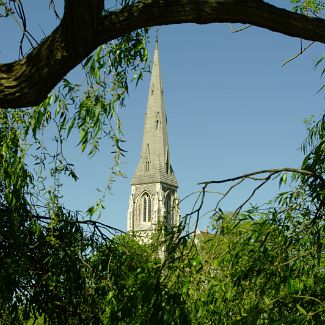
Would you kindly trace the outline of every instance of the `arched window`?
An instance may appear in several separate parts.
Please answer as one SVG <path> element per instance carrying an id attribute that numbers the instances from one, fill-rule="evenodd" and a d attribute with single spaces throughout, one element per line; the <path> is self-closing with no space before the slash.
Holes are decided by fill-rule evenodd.
<path id="1" fill-rule="evenodd" d="M 148 193 L 144 193 L 142 197 L 142 208 L 143 222 L 151 222 L 151 201 L 150 197 Z"/>
<path id="2" fill-rule="evenodd" d="M 170 226 L 172 225 L 172 199 L 170 193 L 167 193 L 166 197 L 165 198 L 165 207 L 166 223 L 169 227 Z"/>

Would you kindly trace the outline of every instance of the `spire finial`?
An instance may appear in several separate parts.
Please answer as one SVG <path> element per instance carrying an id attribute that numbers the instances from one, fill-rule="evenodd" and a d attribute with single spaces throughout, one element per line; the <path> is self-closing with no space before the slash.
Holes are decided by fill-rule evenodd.
<path id="1" fill-rule="evenodd" d="M 157 26 L 156 28 L 156 33 L 155 42 L 157 46 L 158 44 L 158 34 L 159 30 Z"/>

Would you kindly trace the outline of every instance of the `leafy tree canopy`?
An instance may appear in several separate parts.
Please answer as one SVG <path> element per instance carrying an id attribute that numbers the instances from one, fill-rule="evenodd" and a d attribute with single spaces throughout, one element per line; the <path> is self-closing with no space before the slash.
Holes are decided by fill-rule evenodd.
<path id="1" fill-rule="evenodd" d="M 16 61 L 0 65 L 0 249 L 0 322 L 7 323 L 97 324 L 102 323 L 140 324 L 145 323 L 169 324 L 252 323 L 320 323 L 325 321 L 324 292 L 324 229 L 325 183 L 324 179 L 325 151 L 324 117 L 319 121 L 307 120 L 308 136 L 302 147 L 305 158 L 300 169 L 285 168 L 261 171 L 221 181 L 212 181 L 202 184 L 197 206 L 185 217 L 180 229 L 170 230 L 162 228 L 156 235 L 159 246 L 141 245 L 128 235 L 112 236 L 118 231 L 90 218 L 102 207 L 105 194 L 87 211 L 87 217 L 65 210 L 60 203 L 62 176 L 78 179 L 74 166 L 66 160 L 62 146 L 72 132 L 78 132 L 80 150 L 92 156 L 98 151 L 101 139 L 108 138 L 113 145 L 114 163 L 107 190 L 116 176 L 122 175 L 119 166 L 123 140 L 118 110 L 124 103 L 131 79 L 137 83 L 148 68 L 146 47 L 149 26 L 191 22 L 202 24 L 217 22 L 236 22 L 250 24 L 288 35 L 325 43 L 323 0 L 291 0 L 293 11 L 279 8 L 260 0 L 236 1 L 153 0 L 135 1 L 65 0 L 62 18 L 53 0 L 49 2 L 51 12 L 58 17 L 58 27 L 42 40 L 35 40 L 28 30 L 23 1 L 0 0 L 0 19 L 15 17 L 22 27 L 22 44 L 30 43 L 29 53 Z M 268 205 L 243 211 L 244 203 L 234 213 L 226 214 L 219 208 L 219 200 L 212 214 L 213 233 L 199 236 L 187 230 L 188 219 L 200 217 L 206 192 L 211 184 L 255 179 L 260 182 L 256 190 L 277 176 L 281 185 L 292 185 L 286 192 L 282 192 Z M 72 83 L 64 76 L 80 63 L 86 77 L 85 85 Z M 47 146 L 43 140 L 47 128 L 54 128 L 54 149 Z M 37 155 L 31 157 L 30 148 L 36 148 Z M 35 170 L 26 161 L 33 158 Z M 320 57 L 317 66 L 324 61 Z"/>

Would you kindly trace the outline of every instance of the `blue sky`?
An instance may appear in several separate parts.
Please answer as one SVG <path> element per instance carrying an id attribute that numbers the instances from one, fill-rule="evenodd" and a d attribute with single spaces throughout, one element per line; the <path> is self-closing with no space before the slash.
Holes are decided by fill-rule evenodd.
<path id="1" fill-rule="evenodd" d="M 165 107 L 168 117 L 168 129 L 172 163 L 180 187 L 179 194 L 181 198 L 192 192 L 199 190 L 198 182 L 226 178 L 261 169 L 283 167 L 299 167 L 302 159 L 299 147 L 306 134 L 303 119 L 311 114 L 319 117 L 324 111 L 324 94 L 315 94 L 322 84 L 319 71 L 314 71 L 313 66 L 316 59 L 323 54 L 321 45 L 315 44 L 309 50 L 285 67 L 281 67 L 282 63 L 300 51 L 300 40 L 253 27 L 239 33 L 231 33 L 228 24 L 215 24 L 204 26 L 189 24 L 159 27 L 159 47 L 165 98 Z M 127 177 L 117 179 L 113 187 L 112 194 L 107 197 L 105 210 L 101 220 L 124 230 L 126 226 L 130 182 L 139 159 L 150 75 L 147 74 L 137 87 L 131 86 L 130 95 L 121 113 L 126 142 L 123 147 L 127 150 L 122 167 Z M 63 190 L 65 204 L 72 209 L 84 210 L 99 196 L 95 188 L 103 186 L 111 163 L 110 144 L 104 144 L 99 155 L 91 160 L 78 152 L 74 143 L 67 143 L 67 150 L 72 161 L 78 167 L 80 182 L 67 181 Z M 0 23 L 1 34 L 8 36 L 1 40 L 0 61 L 7 61 L 18 56 L 17 28 L 12 21 L 8 24 Z M 45 19 L 41 9 L 34 0 L 30 2 L 33 32 L 42 38 L 42 29 L 46 32 L 55 27 L 55 20 Z M 242 190 L 236 192 L 222 207 L 226 210 L 234 209 L 247 194 L 248 188 L 244 186 Z M 255 201 L 262 202 L 272 197 L 278 186 L 267 187 L 258 194 Z M 181 207 L 182 214 L 188 213 L 193 204 L 193 199 L 187 199 Z M 207 211 L 213 206 L 218 196 L 211 194 L 206 207 Z M 149 54 L 153 55 L 154 37 L 151 38 Z M 72 74 L 74 78 L 83 78 L 77 69 Z M 201 228 L 209 222 L 208 216 L 202 219 Z M 213 190 L 225 191 L 224 186 Z"/>

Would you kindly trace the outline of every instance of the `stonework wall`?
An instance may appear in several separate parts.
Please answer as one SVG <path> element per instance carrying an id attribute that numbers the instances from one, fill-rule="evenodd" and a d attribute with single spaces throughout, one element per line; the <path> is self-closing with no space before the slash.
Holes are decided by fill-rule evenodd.
<path id="1" fill-rule="evenodd" d="M 142 230 L 153 231 L 159 220 L 163 221 L 167 214 L 166 207 L 166 199 L 167 195 L 170 195 L 171 201 L 171 207 L 170 211 L 171 217 L 171 226 L 179 224 L 179 211 L 178 206 L 179 200 L 176 191 L 176 189 L 170 186 L 159 183 L 151 184 L 132 185 L 129 203 L 128 218 L 128 231 L 144 231 Z M 150 205 L 151 209 L 150 214 L 151 218 L 150 222 L 144 222 L 143 217 L 143 200 L 142 200 L 144 193 L 148 194 L 151 200 Z"/>

